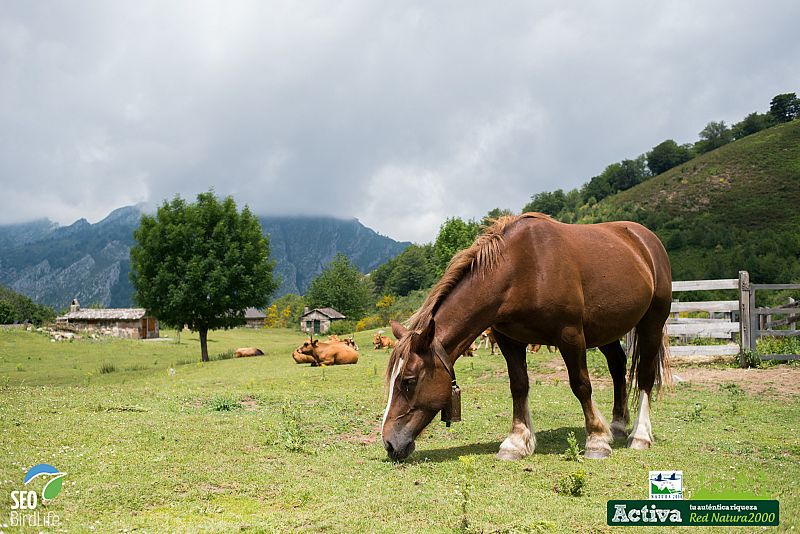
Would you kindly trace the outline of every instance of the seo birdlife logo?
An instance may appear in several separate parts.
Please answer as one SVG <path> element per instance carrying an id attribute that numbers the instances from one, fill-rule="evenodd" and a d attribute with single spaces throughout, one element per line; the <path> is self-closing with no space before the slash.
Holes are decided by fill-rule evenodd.
<path id="1" fill-rule="evenodd" d="M 54 527 L 60 525 L 60 519 L 55 512 L 49 511 L 45 514 L 40 514 L 38 507 L 40 503 L 45 504 L 54 499 L 62 491 L 63 477 L 67 474 L 61 472 L 50 464 L 38 464 L 29 469 L 23 480 L 24 485 L 29 489 L 11 491 L 11 498 L 12 504 L 9 518 L 10 526 Z M 39 494 L 28 485 L 38 479 L 45 480 L 41 490 L 41 502 Z"/>

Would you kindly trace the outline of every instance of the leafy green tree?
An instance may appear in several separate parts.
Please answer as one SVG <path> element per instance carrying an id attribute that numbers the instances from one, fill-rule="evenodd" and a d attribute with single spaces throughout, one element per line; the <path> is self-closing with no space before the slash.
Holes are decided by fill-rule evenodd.
<path id="1" fill-rule="evenodd" d="M 139 227 L 134 232 L 136 244 L 131 250 L 131 280 L 134 290 L 134 300 L 166 324 L 179 327 L 185 325 L 199 333 L 202 361 L 208 361 L 207 333 L 212 329 L 227 328 L 244 324 L 244 312 L 247 307 L 264 308 L 277 285 L 273 277 L 274 262 L 269 260 L 269 245 L 258 220 L 246 206 L 240 213 L 231 196 L 219 202 L 213 192 L 198 194 L 196 203 L 189 204 L 178 196 L 160 206 L 155 217 L 143 215 Z"/>
<path id="2" fill-rule="evenodd" d="M 609 182 L 608 176 L 604 172 L 603 174 L 593 177 L 581 187 L 581 195 L 585 203 L 591 203 L 591 199 L 597 202 L 614 193 Z"/>
<path id="3" fill-rule="evenodd" d="M 800 117 L 800 99 L 797 98 L 796 93 L 787 93 L 776 95 L 771 101 L 769 115 L 778 123 L 788 122 L 796 118 Z"/>
<path id="4" fill-rule="evenodd" d="M 731 129 L 722 121 L 717 122 L 713 121 L 708 123 L 704 129 L 699 133 L 700 141 L 696 142 L 694 146 L 697 153 L 702 154 L 718 148 L 731 142 L 733 140 Z"/>
<path id="5" fill-rule="evenodd" d="M 29 298 L 0 285 L 0 303 L 5 304 L 7 309 L 4 321 L 0 322 L 13 323 L 15 321 L 19 323 L 30 322 L 37 325 L 47 322 L 53 321 L 56 315 L 54 310 L 48 306 L 35 303 Z"/>
<path id="6" fill-rule="evenodd" d="M 14 323 L 15 319 L 15 314 L 13 309 L 10 305 L 5 302 L 0 301 L 0 324 L 10 324 Z"/>
<path id="7" fill-rule="evenodd" d="M 481 227 L 485 229 L 492 225 L 495 221 L 501 217 L 506 216 L 510 216 L 514 214 L 510 209 L 493 208 L 482 218 L 481 223 Z"/>
<path id="8" fill-rule="evenodd" d="M 374 271 L 370 276 L 375 286 L 376 295 L 392 294 L 398 296 L 403 296 L 414 290 L 430 287 L 436 281 L 436 261 L 433 246 L 429 244 L 423 245 L 411 245 L 400 254 Z"/>
<path id="9" fill-rule="evenodd" d="M 761 114 L 757 112 L 753 112 L 748 115 L 741 121 L 733 125 L 731 129 L 733 139 L 739 139 L 758 132 L 771 126 L 773 122 L 772 116 L 768 114 Z"/>
<path id="10" fill-rule="evenodd" d="M 669 139 L 657 145 L 650 151 L 646 154 L 647 164 L 650 171 L 653 175 L 658 175 L 691 159 L 692 160 L 691 145 L 678 145 L 673 139 Z"/>
<path id="11" fill-rule="evenodd" d="M 604 173 L 608 175 L 608 181 L 612 189 L 613 193 L 626 190 L 642 182 L 650 176 L 646 164 L 646 158 L 643 154 L 634 159 L 625 159 L 619 163 L 608 166 Z"/>
<path id="12" fill-rule="evenodd" d="M 363 317 L 372 304 L 372 294 L 371 287 L 365 278 L 349 260 L 346 256 L 340 253 L 334 259 L 311 283 L 305 297 L 308 306 L 312 308 L 330 307 L 335 309 L 346 316 L 348 320 L 357 320 Z"/>
<path id="13" fill-rule="evenodd" d="M 533 195 L 530 202 L 523 207 L 523 213 L 530 212 L 539 212 L 554 216 L 558 214 L 564 209 L 566 200 L 565 195 L 562 189 L 558 189 L 552 192 L 541 192 Z"/>
<path id="14" fill-rule="evenodd" d="M 446 220 L 442 225 L 435 241 L 434 246 L 437 274 L 441 275 L 454 255 L 461 250 L 470 246 L 481 231 L 480 224 L 473 220 L 465 221 L 457 217 L 453 217 Z"/>

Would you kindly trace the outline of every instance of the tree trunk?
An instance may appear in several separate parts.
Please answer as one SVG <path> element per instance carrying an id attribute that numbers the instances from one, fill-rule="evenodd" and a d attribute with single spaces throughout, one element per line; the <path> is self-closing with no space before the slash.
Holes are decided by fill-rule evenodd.
<path id="1" fill-rule="evenodd" d="M 208 328 L 200 328 L 199 333 L 201 349 L 202 361 L 207 363 L 209 360 L 207 342 L 207 338 Z"/>

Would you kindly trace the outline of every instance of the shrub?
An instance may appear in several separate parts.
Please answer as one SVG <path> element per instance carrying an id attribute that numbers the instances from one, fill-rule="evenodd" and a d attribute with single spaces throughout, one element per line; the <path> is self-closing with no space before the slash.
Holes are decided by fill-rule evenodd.
<path id="1" fill-rule="evenodd" d="M 582 462 L 583 460 L 582 452 L 578 445 L 576 437 L 574 432 L 570 432 L 567 437 L 568 446 L 561 458 L 565 460 L 570 461 Z"/>
<path id="2" fill-rule="evenodd" d="M 341 320 L 332 322 L 329 330 L 327 334 L 336 335 L 343 335 L 355 333 L 357 324 L 356 321 L 345 320 Z"/>
<path id="3" fill-rule="evenodd" d="M 356 331 L 362 331 L 383 326 L 385 325 L 380 317 L 376 315 L 371 315 L 359 320 L 356 326 Z"/>
<path id="4" fill-rule="evenodd" d="M 585 490 L 587 475 L 585 471 L 580 470 L 569 474 L 563 477 L 559 480 L 554 488 L 555 492 L 561 495 L 577 497 L 585 494 Z"/>

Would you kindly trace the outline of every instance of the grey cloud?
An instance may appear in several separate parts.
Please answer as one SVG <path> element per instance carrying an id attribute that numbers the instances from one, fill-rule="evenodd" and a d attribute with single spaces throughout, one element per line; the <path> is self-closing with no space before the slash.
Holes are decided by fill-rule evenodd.
<path id="1" fill-rule="evenodd" d="M 735 121 L 752 111 L 765 109 L 773 94 L 800 89 L 800 42 L 792 37 L 800 6 L 793 2 L 618 2 L 592 5 L 557 2 L 482 4 L 421 2 L 398 4 L 346 2 L 20 3 L 5 6 L 0 28 L 0 187 L 0 224 L 45 216 L 66 223 L 83 216 L 95 221 L 120 205 L 141 202 L 157 203 L 180 192 L 185 198 L 212 187 L 263 214 L 325 214 L 357 217 L 378 231 L 399 239 L 430 240 L 446 215 L 478 217 L 495 206 L 519 209 L 534 192 L 578 186 L 613 161 L 638 155 L 668 137 L 687 143 L 709 120 Z"/>

